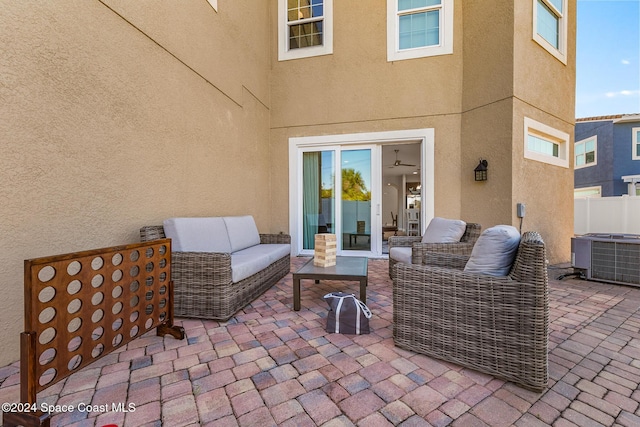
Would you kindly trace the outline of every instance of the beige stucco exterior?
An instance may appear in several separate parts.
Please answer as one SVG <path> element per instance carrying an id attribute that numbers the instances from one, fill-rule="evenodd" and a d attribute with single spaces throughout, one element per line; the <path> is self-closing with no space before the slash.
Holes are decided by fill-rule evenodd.
<path id="1" fill-rule="evenodd" d="M 523 119 L 525 115 L 571 134 L 573 128 L 575 65 L 575 0 L 569 2 L 568 64 L 564 65 L 531 40 L 531 2 L 495 1 L 454 1 L 454 54 L 387 63 L 386 50 L 386 0 L 372 0 L 355 12 L 351 2 L 334 2 L 334 46 L 332 55 L 278 62 L 277 41 L 277 0 L 221 0 L 218 12 L 205 0 L 174 1 L 78 0 L 38 1 L 0 0 L 0 177 L 0 285 L 4 293 L 0 303 L 0 366 L 19 359 L 19 334 L 23 328 L 23 259 L 135 242 L 141 225 L 160 223 L 166 217 L 253 214 L 261 232 L 289 232 L 289 137 L 431 128 L 435 131 L 435 214 L 479 222 L 485 227 L 500 223 L 519 225 L 514 211 L 517 201 L 528 205 L 523 229 L 540 230 L 548 243 L 551 262 L 567 261 L 573 225 L 572 170 L 523 159 Z M 480 156 L 489 160 L 489 181 L 476 184 L 471 174 Z"/>
<path id="2" fill-rule="evenodd" d="M 205 1 L 22 1 L 0 0 L 0 49 L 0 212 L 0 285 L 4 292 L 0 302 L 0 366 L 19 358 L 19 334 L 23 329 L 23 259 L 136 242 L 140 225 L 160 223 L 165 217 L 239 214 L 252 213 L 261 231 L 288 231 L 272 227 L 270 139 L 270 4 L 251 0 L 226 1 L 219 14 Z"/>

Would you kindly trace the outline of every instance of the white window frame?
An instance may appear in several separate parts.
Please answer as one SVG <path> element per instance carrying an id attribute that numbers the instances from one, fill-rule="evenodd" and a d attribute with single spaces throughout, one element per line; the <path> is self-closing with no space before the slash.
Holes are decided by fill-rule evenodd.
<path id="1" fill-rule="evenodd" d="M 532 0 L 533 14 L 533 39 L 540 45 L 565 65 L 567 64 L 567 47 L 568 9 L 568 0 L 562 0 L 562 8 L 563 12 L 558 11 L 549 0 Z M 546 5 L 558 19 L 558 49 L 537 32 L 538 16 L 537 10 L 539 1 Z"/>
<path id="2" fill-rule="evenodd" d="M 586 187 L 574 188 L 574 199 L 579 198 L 595 197 L 598 198 L 602 196 L 602 187 L 600 186 L 594 186 L 590 187 Z M 591 194 L 584 196 L 578 194 L 586 192 L 591 192 L 596 192 L 595 194 Z"/>
<path id="3" fill-rule="evenodd" d="M 454 0 L 443 0 L 440 9 L 440 45 L 429 46 L 399 50 L 399 23 L 398 0 L 387 0 L 387 61 L 390 62 L 402 60 L 433 56 L 444 55 L 453 53 Z"/>
<path id="4" fill-rule="evenodd" d="M 640 160 L 640 156 L 638 155 L 637 146 L 640 145 L 640 127 L 636 127 L 632 128 L 632 159 L 635 160 Z"/>
<path id="5" fill-rule="evenodd" d="M 218 0 L 207 0 L 208 2 L 216 12 L 218 9 Z"/>
<path id="6" fill-rule="evenodd" d="M 283 61 L 325 55 L 333 54 L 333 0 L 323 0 L 323 44 L 321 45 L 293 49 L 289 49 L 289 27 L 287 17 L 287 13 L 288 9 L 287 0 L 278 0 L 278 60 Z"/>
<path id="7" fill-rule="evenodd" d="M 589 137 L 576 142 L 575 141 L 574 148 L 574 169 L 580 169 L 597 165 L 598 152 L 597 147 L 598 146 L 597 141 L 597 135 Z M 587 141 L 588 142 L 592 140 L 594 141 L 594 161 L 586 164 L 586 150 L 585 153 L 585 164 L 581 165 L 577 165 L 577 147 L 582 144 L 582 145 L 586 145 Z"/>
<path id="8" fill-rule="evenodd" d="M 524 121 L 524 157 L 528 159 L 550 164 L 566 168 L 569 168 L 569 134 L 529 118 L 525 116 Z M 528 138 L 530 134 L 558 145 L 558 157 L 552 156 L 528 149 Z"/>

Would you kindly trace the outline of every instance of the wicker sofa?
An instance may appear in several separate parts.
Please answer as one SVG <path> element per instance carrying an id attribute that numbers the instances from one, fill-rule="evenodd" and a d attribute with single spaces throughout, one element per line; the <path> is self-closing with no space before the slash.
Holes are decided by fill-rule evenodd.
<path id="1" fill-rule="evenodd" d="M 194 220 L 213 220 L 219 227 L 212 229 L 208 224 L 196 238 L 205 241 L 205 245 L 191 244 L 191 250 L 182 250 L 189 247 L 184 236 L 177 237 L 172 234 L 180 233 L 168 219 L 163 225 L 145 226 L 140 229 L 141 241 L 148 241 L 168 237 L 172 237 L 172 279 L 174 283 L 174 312 L 175 316 L 202 318 L 224 321 L 228 319 L 267 290 L 290 272 L 290 236 L 286 234 L 259 234 L 251 216 L 237 217 L 198 218 Z M 215 237 L 214 251 L 208 247 L 208 241 L 211 236 Z M 227 226 L 224 221 L 235 225 Z"/>
<path id="2" fill-rule="evenodd" d="M 425 253 L 430 252 L 440 252 L 464 255 L 470 255 L 474 245 L 481 233 L 481 225 L 474 223 L 467 223 L 465 231 L 459 242 L 455 243 L 422 243 L 422 236 L 391 236 L 388 241 L 389 247 L 389 276 L 393 279 L 393 266 L 400 261 L 394 257 L 396 251 L 407 251 L 410 255 L 412 264 L 422 265 L 422 259 Z"/>
<path id="3" fill-rule="evenodd" d="M 515 259 L 507 276 L 491 276 L 463 271 L 468 256 L 429 252 L 422 260 L 423 265 L 396 264 L 393 283 L 394 323 L 393 335 L 395 344 L 400 347 L 487 373 L 537 391 L 544 389 L 548 383 L 548 321 L 549 317 L 548 284 L 545 244 L 538 233 L 528 231 L 521 238 Z"/>

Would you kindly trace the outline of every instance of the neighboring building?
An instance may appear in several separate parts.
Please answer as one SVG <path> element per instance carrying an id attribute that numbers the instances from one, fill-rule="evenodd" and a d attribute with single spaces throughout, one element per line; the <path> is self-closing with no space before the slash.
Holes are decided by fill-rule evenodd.
<path id="1" fill-rule="evenodd" d="M 640 195 L 640 173 L 640 114 L 627 114 L 576 119 L 575 132 L 574 161 L 575 168 L 574 177 L 574 197 L 605 197 L 627 195 Z"/>
<path id="2" fill-rule="evenodd" d="M 214 0 L 168 1 L 68 0 L 31 2 L 3 0 L 0 18 L 0 218 L 0 283 L 3 288 L 0 366 L 17 359 L 22 318 L 23 259 L 138 241 L 138 228 L 170 217 L 252 214 L 261 232 L 292 233 L 294 255 L 311 252 L 304 248 L 305 218 L 311 219 L 341 233 L 362 225 L 371 237 L 365 250 L 340 247 L 342 254 L 381 255 L 382 226 L 393 209 L 381 210 L 382 147 L 417 144 L 422 226 L 435 215 L 481 223 L 484 229 L 496 224 L 517 224 L 516 203 L 527 204 L 523 230 L 539 230 L 547 243 L 550 263 L 569 261 L 573 226 L 573 173 L 571 162 L 574 129 L 576 0 L 413 0 L 374 0 L 355 2 L 328 0 Z M 339 195 L 340 171 L 347 160 L 368 199 L 364 218 L 343 207 Z M 488 161 L 488 181 L 476 182 L 473 173 L 481 158 Z M 319 203 L 321 195 L 334 197 L 333 203 Z M 400 150 L 398 160 L 414 165 Z"/>

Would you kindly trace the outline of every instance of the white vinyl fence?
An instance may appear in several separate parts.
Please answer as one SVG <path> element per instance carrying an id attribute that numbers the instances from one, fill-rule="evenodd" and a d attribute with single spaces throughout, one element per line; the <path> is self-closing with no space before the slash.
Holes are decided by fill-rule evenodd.
<path id="1" fill-rule="evenodd" d="M 622 197 L 604 197 L 580 198 L 574 199 L 574 233 L 578 235 L 590 233 L 609 233 L 640 234 L 640 197 L 620 196 Z"/>

